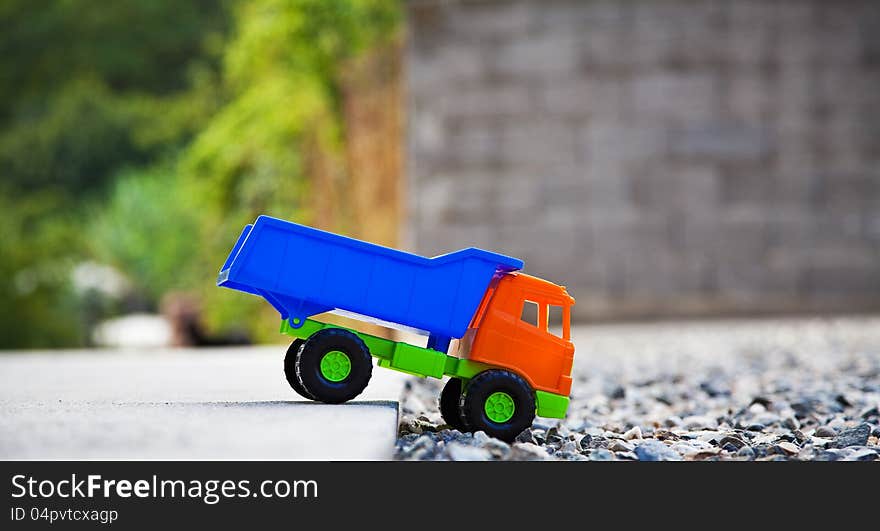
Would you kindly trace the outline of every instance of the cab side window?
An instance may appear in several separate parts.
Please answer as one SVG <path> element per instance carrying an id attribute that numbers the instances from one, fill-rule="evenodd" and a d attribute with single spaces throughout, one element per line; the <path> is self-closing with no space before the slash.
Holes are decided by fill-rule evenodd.
<path id="1" fill-rule="evenodd" d="M 538 325 L 539 308 L 537 303 L 529 300 L 524 300 L 521 316 L 521 320 L 533 326 L 537 327 Z"/>
<path id="2" fill-rule="evenodd" d="M 562 338 L 563 336 L 563 306 L 549 305 L 548 310 L 548 314 L 549 326 L 548 331 L 555 336 Z"/>

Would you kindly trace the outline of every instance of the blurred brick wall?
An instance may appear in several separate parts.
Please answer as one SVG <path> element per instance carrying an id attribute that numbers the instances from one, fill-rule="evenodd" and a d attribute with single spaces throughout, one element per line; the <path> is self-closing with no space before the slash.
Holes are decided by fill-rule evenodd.
<path id="1" fill-rule="evenodd" d="M 593 318 L 880 309 L 880 1 L 761 0 L 757 1 L 644 0 L 612 1 L 411 0 L 407 3 L 408 37 L 405 64 L 407 104 L 408 243 L 428 255 L 474 244 L 524 258 L 527 271 L 567 285 L 578 299 L 577 316 Z"/>

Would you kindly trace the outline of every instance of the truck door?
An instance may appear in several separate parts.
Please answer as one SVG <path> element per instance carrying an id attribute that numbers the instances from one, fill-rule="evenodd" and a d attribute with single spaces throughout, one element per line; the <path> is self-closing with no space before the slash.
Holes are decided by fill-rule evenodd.
<path id="1" fill-rule="evenodd" d="M 535 382 L 536 387 L 553 388 L 557 391 L 568 381 L 570 386 L 570 376 L 573 358 L 573 346 L 570 341 L 570 306 L 560 298 L 546 293 L 532 292 L 524 292 L 520 317 L 516 326 L 515 343 L 511 346 L 518 352 L 529 353 L 528 358 L 522 360 Z"/>

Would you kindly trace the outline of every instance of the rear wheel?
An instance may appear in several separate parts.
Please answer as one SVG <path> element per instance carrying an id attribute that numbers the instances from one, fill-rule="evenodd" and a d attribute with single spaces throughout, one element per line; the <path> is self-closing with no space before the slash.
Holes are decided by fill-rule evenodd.
<path id="1" fill-rule="evenodd" d="M 313 334 L 303 345 L 295 362 L 297 379 L 313 399 L 328 403 L 340 403 L 348 401 L 360 394 L 369 382 L 372 370 L 372 360 L 368 349 L 362 340 L 355 334 L 346 330 L 335 328 L 328 328 Z"/>
<path id="2" fill-rule="evenodd" d="M 296 359 L 302 346 L 306 341 L 302 339 L 296 339 L 289 347 L 285 356 L 284 363 L 284 370 L 287 381 L 293 390 L 303 397 L 310 400 L 314 400 L 299 380 L 296 373 Z"/>
<path id="3" fill-rule="evenodd" d="M 462 380 L 458 378 L 450 378 L 447 382 L 442 391 L 439 400 L 439 404 L 441 415 L 445 423 L 453 428 L 463 432 L 467 430 L 461 414 L 460 403 L 462 388 Z"/>
<path id="4" fill-rule="evenodd" d="M 511 443 L 523 430 L 531 426 L 535 416 L 536 405 L 533 390 L 523 378 L 511 372 L 503 370 L 488 370 L 471 379 L 465 394 L 461 398 L 461 414 L 468 429 L 472 431 L 484 431 L 489 435 Z"/>

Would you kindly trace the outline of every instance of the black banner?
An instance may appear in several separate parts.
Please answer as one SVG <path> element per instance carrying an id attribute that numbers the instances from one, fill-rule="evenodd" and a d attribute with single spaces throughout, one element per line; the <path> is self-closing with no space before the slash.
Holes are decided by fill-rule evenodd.
<path id="1" fill-rule="evenodd" d="M 552 519 L 573 521 L 604 512 L 617 505 L 658 514 L 687 507 L 689 514 L 702 509 L 723 506 L 753 507 L 765 502 L 783 508 L 789 501 L 803 507 L 809 497 L 817 495 L 809 488 L 810 484 L 821 490 L 822 507 L 839 500 L 851 508 L 868 507 L 878 475 L 875 465 L 855 463 L 639 463 L 450 463 L 386 462 L 382 463 L 274 462 L 0 462 L 5 506 L 2 529 L 36 528 L 139 528 L 198 522 L 200 526 L 249 527 L 258 522 L 334 522 L 334 526 L 417 522 L 441 518 L 451 522 L 488 518 L 495 523 L 517 524 L 536 515 L 552 515 Z M 839 489 L 831 485 L 861 485 L 865 488 Z"/>

